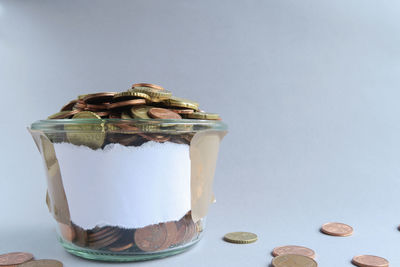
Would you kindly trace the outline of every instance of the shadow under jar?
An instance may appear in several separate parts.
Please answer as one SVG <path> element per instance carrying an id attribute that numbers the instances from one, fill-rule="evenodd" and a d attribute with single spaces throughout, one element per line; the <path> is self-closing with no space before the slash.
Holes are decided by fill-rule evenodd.
<path id="1" fill-rule="evenodd" d="M 49 210 L 55 218 L 60 242 L 68 252 L 87 259 L 110 261 L 134 261 L 158 258 L 173 255 L 184 251 L 200 240 L 204 229 L 208 208 L 213 200 L 212 186 L 220 142 L 226 133 L 227 126 L 219 121 L 199 120 L 111 119 L 64 119 L 62 120 L 43 120 L 33 123 L 29 129 L 43 158 L 46 171 L 48 190 L 46 200 Z"/>

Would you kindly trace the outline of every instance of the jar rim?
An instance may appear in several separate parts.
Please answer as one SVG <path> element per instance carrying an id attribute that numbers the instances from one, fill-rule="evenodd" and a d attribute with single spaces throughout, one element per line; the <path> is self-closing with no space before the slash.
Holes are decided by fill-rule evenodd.
<path id="1" fill-rule="evenodd" d="M 46 120 L 38 120 L 31 124 L 30 129 L 42 131 L 46 133 L 67 132 L 84 132 L 99 131 L 99 129 L 108 132 L 161 132 L 165 133 L 172 132 L 170 133 L 181 132 L 195 132 L 207 130 L 222 131 L 226 131 L 228 128 L 224 122 L 217 120 L 204 120 L 182 119 L 177 120 L 165 119 L 48 119 Z"/>

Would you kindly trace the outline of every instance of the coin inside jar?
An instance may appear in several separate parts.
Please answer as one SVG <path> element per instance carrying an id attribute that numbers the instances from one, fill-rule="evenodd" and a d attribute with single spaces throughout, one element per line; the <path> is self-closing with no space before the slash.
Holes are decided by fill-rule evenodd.
<path id="1" fill-rule="evenodd" d="M 161 108 L 152 108 L 148 111 L 148 115 L 153 118 L 158 119 L 181 119 L 181 116 L 178 114 L 174 112 L 167 109 Z"/>
<path id="2" fill-rule="evenodd" d="M 158 224 L 156 225 L 152 225 L 142 228 L 140 228 L 135 231 L 134 238 L 135 243 L 137 247 L 143 251 L 148 252 L 152 252 L 157 251 L 164 245 L 167 240 L 167 229 L 165 225 L 166 224 Z"/>

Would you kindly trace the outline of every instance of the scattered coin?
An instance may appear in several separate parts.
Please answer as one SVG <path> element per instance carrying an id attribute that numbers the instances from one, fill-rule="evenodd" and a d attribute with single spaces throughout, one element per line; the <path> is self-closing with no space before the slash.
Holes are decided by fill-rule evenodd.
<path id="1" fill-rule="evenodd" d="M 275 257 L 272 261 L 272 266 L 275 267 L 317 267 L 318 265 L 316 261 L 308 257 L 301 255 L 300 255 L 287 254 Z"/>
<path id="2" fill-rule="evenodd" d="M 356 256 L 352 259 L 352 263 L 357 266 L 362 267 L 387 267 L 389 266 L 389 262 L 385 259 L 381 257 L 370 255 L 358 255 L 360 256 Z"/>
<path id="3" fill-rule="evenodd" d="M 350 226 L 346 224 L 334 222 L 330 222 L 332 223 L 327 223 L 322 226 L 321 228 L 321 232 L 326 233 L 324 234 L 335 236 L 339 236 L 343 237 L 352 235 L 353 231 L 353 228 Z"/>
<path id="4" fill-rule="evenodd" d="M 40 260 L 34 260 L 26 262 L 20 265 L 17 266 L 19 267 L 62 267 L 63 265 L 60 261 L 48 259 L 44 259 Z"/>
<path id="5" fill-rule="evenodd" d="M 9 253 L 1 255 L 0 256 L 0 266 L 11 266 L 23 263 L 29 261 L 33 259 L 33 255 L 31 253 L 21 252 L 11 252 L 13 253 Z"/>
<path id="6" fill-rule="evenodd" d="M 181 119 L 181 116 L 178 114 L 174 112 L 167 109 L 161 108 L 152 108 L 148 111 L 148 115 L 153 118 L 156 119 Z"/>
<path id="7" fill-rule="evenodd" d="M 314 259 L 315 257 L 315 252 L 311 249 L 302 246 L 298 246 L 291 245 L 287 246 L 283 246 L 274 248 L 275 249 L 271 252 L 274 257 L 288 254 L 300 255 L 308 257 Z"/>
<path id="8" fill-rule="evenodd" d="M 258 238 L 256 234 L 248 232 L 232 232 L 230 233 L 229 233 L 224 236 L 224 240 L 228 242 L 240 244 L 246 244 L 255 242 Z"/>

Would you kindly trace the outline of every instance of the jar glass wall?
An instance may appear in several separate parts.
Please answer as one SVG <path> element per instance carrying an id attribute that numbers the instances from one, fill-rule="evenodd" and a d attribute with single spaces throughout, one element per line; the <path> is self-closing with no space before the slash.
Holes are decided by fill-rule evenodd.
<path id="1" fill-rule="evenodd" d="M 68 252 L 89 259 L 112 261 L 126 261 L 145 260 L 173 255 L 184 251 L 199 241 L 205 228 L 205 220 L 209 204 L 213 201 L 212 184 L 220 141 L 226 133 L 226 125 L 219 121 L 193 120 L 77 119 L 67 120 L 41 120 L 32 124 L 30 131 L 44 159 L 48 186 L 47 205 L 57 223 L 57 230 L 60 242 Z"/>

